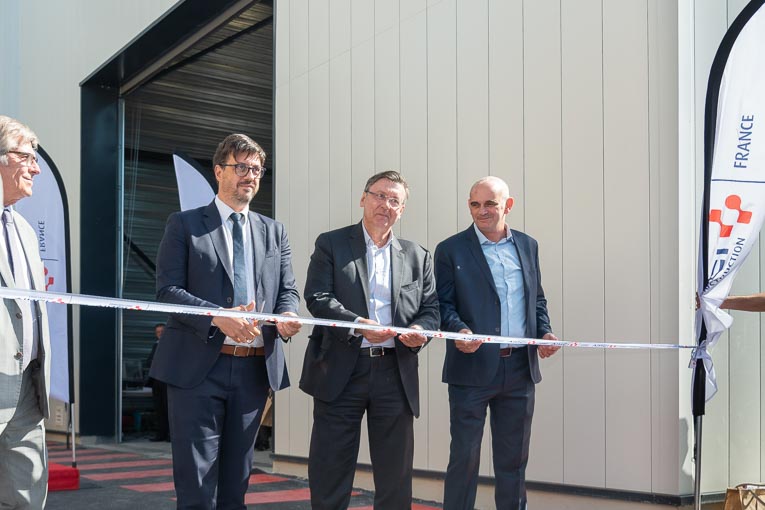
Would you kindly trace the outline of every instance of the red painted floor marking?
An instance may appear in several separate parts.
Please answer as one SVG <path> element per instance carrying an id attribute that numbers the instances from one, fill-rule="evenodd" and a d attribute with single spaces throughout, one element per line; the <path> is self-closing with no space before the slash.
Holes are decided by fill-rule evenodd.
<path id="1" fill-rule="evenodd" d="M 136 461 L 118 462 L 104 463 L 86 464 L 81 466 L 78 464 L 79 471 L 87 471 L 105 469 L 121 468 L 140 467 L 165 465 L 169 465 L 173 462 L 170 460 L 160 459 L 158 460 L 150 460 Z"/>
<path id="2" fill-rule="evenodd" d="M 250 485 L 255 484 L 263 484 L 280 482 L 284 481 L 288 481 L 289 479 L 282 477 L 264 473 L 260 474 L 251 475 L 249 482 Z"/>
<path id="3" fill-rule="evenodd" d="M 173 482 L 161 482 L 163 483 L 141 484 L 123 485 L 122 488 L 139 492 L 157 492 L 174 491 L 174 486 Z M 268 474 L 255 474 L 250 477 L 249 484 L 264 484 L 286 481 L 289 479 Z M 130 473 L 109 473 L 111 474 L 97 475 L 100 478 L 92 478 L 89 475 L 85 477 L 96 480 L 105 480 L 99 476 L 105 476 L 121 474 L 125 474 L 130 475 Z M 168 469 L 168 474 L 172 474 L 171 469 Z M 137 476 L 133 478 L 139 478 L 143 476 Z M 130 478 L 128 475 L 124 478 Z M 166 471 L 164 470 L 155 470 L 158 471 Z M 110 479 L 117 479 L 115 478 L 107 478 Z M 286 492 L 284 491 L 276 491 L 279 492 Z M 136 474 L 142 474 L 141 472 Z"/>
<path id="4" fill-rule="evenodd" d="M 310 491 L 307 487 L 302 489 L 284 490 L 279 491 L 257 492 L 249 493 L 245 494 L 245 505 L 272 503 L 298 501 L 310 501 Z"/>
<path id="5" fill-rule="evenodd" d="M 440 507 L 436 507 L 419 504 L 412 504 L 411 510 L 440 510 Z M 371 506 L 353 507 L 349 507 L 349 510 L 372 510 L 375 508 Z"/>
<path id="6" fill-rule="evenodd" d="M 118 472 L 108 473 L 94 473 L 82 476 L 85 478 L 96 481 L 105 481 L 127 479 L 125 480 L 165 476 L 172 476 L 172 468 L 166 468 L 164 469 L 159 469 L 139 471 Z"/>
<path id="7" fill-rule="evenodd" d="M 82 462 L 88 463 L 94 460 L 100 460 L 120 458 L 136 458 L 141 457 L 137 454 L 131 453 L 103 453 L 95 455 L 80 455 L 78 452 L 77 457 L 78 464 Z M 71 459 L 71 455 L 64 456 L 54 455 L 49 455 L 50 459 L 60 462 Z"/>
<path id="8" fill-rule="evenodd" d="M 140 484 L 126 485 L 122 485 L 121 488 L 144 493 L 159 492 L 163 492 L 174 491 L 174 482 L 162 482 L 160 483 Z"/>

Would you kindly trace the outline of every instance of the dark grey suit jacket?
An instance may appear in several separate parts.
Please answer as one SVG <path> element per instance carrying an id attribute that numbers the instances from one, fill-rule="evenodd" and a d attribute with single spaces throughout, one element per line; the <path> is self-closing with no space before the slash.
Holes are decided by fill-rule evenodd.
<path id="1" fill-rule="evenodd" d="M 319 235 L 309 264 L 304 295 L 308 309 L 315 317 L 353 322 L 358 317 L 368 318 L 367 301 L 369 296 L 366 246 L 362 227 L 360 223 Z M 393 325 L 403 327 L 418 325 L 427 330 L 437 329 L 440 322 L 431 254 L 416 243 L 395 238 L 391 244 L 392 306 Z M 320 400 L 330 402 L 337 398 L 348 382 L 357 360 L 361 343 L 361 337 L 348 337 L 349 329 L 315 326 L 309 338 L 300 384 L 302 390 Z M 396 352 L 401 379 L 411 410 L 415 416 L 419 416 L 418 354 L 396 339 Z"/>
<path id="2" fill-rule="evenodd" d="M 443 241 L 436 247 L 435 259 L 438 295 L 440 306 L 442 330 L 454 332 L 467 328 L 477 334 L 500 335 L 501 319 L 500 303 L 492 275 L 472 224 L 469 228 Z M 538 258 L 538 246 L 535 240 L 522 232 L 511 230 L 522 268 L 526 309 L 526 338 L 540 338 L 551 331 L 546 300 L 542 287 Z M 484 344 L 473 354 L 464 354 L 457 349 L 451 340 L 447 345 L 447 349 L 443 372 L 443 383 L 471 386 L 482 386 L 490 383 L 495 375 L 500 361 L 498 344 Z M 531 376 L 535 384 L 541 380 L 536 346 L 528 346 L 528 353 Z"/>
<path id="3" fill-rule="evenodd" d="M 233 270 L 227 256 L 224 230 L 218 210 L 214 202 L 207 206 L 173 214 L 169 217 L 157 257 L 157 300 L 163 302 L 197 306 L 230 308 L 233 300 Z M 169 318 L 150 370 L 150 377 L 183 388 L 191 388 L 202 382 L 218 358 L 225 335 L 212 325 L 210 316 L 174 314 Z M 265 313 L 297 312 L 299 297 L 291 265 L 291 251 L 283 224 L 250 211 L 248 217 L 253 240 L 256 298 L 257 308 Z M 289 383 L 281 342 L 264 332 L 266 360 L 270 385 L 275 390 L 287 387 Z"/>

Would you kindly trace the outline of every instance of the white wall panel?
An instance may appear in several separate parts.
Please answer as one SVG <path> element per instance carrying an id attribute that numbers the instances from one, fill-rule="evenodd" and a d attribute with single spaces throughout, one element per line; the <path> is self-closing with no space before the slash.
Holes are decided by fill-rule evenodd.
<path id="1" fill-rule="evenodd" d="M 375 0 L 351 0 L 351 46 L 354 47 L 363 42 L 373 37 L 375 24 L 374 18 L 375 14 Z"/>
<path id="2" fill-rule="evenodd" d="M 353 200 L 359 192 L 351 188 L 352 163 L 351 158 L 352 154 L 351 75 L 351 54 L 348 50 L 330 61 L 329 133 L 330 167 L 330 174 L 331 184 L 327 203 L 330 213 L 330 229 L 339 228 L 355 221 L 357 208 Z"/>
<path id="3" fill-rule="evenodd" d="M 329 0 L 329 57 L 333 58 L 349 50 L 351 46 L 351 0 Z"/>
<path id="4" fill-rule="evenodd" d="M 274 9 L 275 31 L 274 35 L 275 41 L 275 48 L 280 48 L 280 51 L 275 52 L 275 89 L 288 83 L 290 78 L 290 27 L 291 23 L 290 8 L 291 3 L 290 0 L 280 0 L 274 3 Z M 275 105 L 275 110 L 279 109 Z"/>
<path id="5" fill-rule="evenodd" d="M 648 0 L 649 91 L 650 198 L 651 256 L 651 342 L 673 343 L 678 337 L 680 300 L 678 281 L 678 222 L 666 219 L 678 217 L 679 180 L 674 170 L 678 163 L 677 104 L 678 76 L 678 22 L 677 5 L 659 0 Z M 681 473 L 676 466 L 681 456 L 678 428 L 680 400 L 677 369 L 680 355 L 676 352 L 653 352 L 651 356 L 652 482 L 652 491 L 665 494 L 689 492 L 691 486 L 686 478 L 681 482 Z M 683 310 L 687 315 L 692 304 L 686 302 Z"/>
<path id="6" fill-rule="evenodd" d="M 374 149 L 375 159 L 374 172 L 390 169 L 400 169 L 400 94 L 399 71 L 399 31 L 397 26 L 388 29 L 376 35 L 374 47 Z"/>
<path id="7" fill-rule="evenodd" d="M 290 69 L 311 68 L 307 81 L 290 78 L 289 123 L 301 122 L 309 127 L 289 126 L 291 183 L 301 177 L 294 158 L 307 158 L 309 173 L 297 184 L 328 195 L 324 211 L 318 202 L 303 228 L 291 216 L 305 214 L 290 206 L 290 234 L 313 239 L 319 231 L 359 221 L 358 201 L 366 179 L 376 170 L 398 167 L 410 182 L 412 193 L 398 232 L 430 248 L 471 223 L 465 202 L 470 184 L 485 174 L 508 179 L 517 202 L 508 222 L 539 240 L 543 282 L 553 327 L 564 339 L 673 342 L 677 327 L 677 248 L 671 245 L 677 236 L 676 116 L 677 86 L 677 50 L 676 6 L 657 0 L 559 2 L 555 0 L 417 0 L 322 0 L 308 13 L 307 57 L 300 39 L 291 34 L 289 61 Z M 542 362 L 543 382 L 538 388 L 528 479 L 560 483 L 673 494 L 684 485 L 678 473 L 686 427 L 679 420 L 677 354 L 568 350 Z M 434 340 L 420 358 L 422 417 L 416 421 L 415 467 L 439 472 L 447 468 L 449 443 L 447 387 L 440 382 L 445 343 Z M 492 474 L 490 440 L 486 433 L 480 473 Z M 325 35 L 312 27 L 326 18 L 329 28 L 326 37 L 328 65 L 323 65 Z M 310 427 L 305 410 L 295 410 L 300 421 L 306 438 Z M 365 430 L 359 461 L 369 461 Z M 306 256 L 295 261 L 297 274 L 305 274 Z M 296 101 L 305 103 L 306 113 L 295 113 Z M 304 24 L 300 19 L 289 24 L 291 31 Z M 297 142 L 310 156 L 298 155 Z"/>
<path id="8" fill-rule="evenodd" d="M 538 241 L 542 283 L 547 300 L 551 326 L 557 334 L 565 336 L 562 308 L 562 268 L 563 214 L 561 136 L 562 95 L 561 66 L 561 2 L 549 0 L 535 1 L 523 3 L 524 49 L 524 187 L 525 231 Z M 545 479 L 556 479 L 561 470 L 560 462 L 563 452 L 550 449 L 545 443 L 548 436 L 558 435 L 556 445 L 561 446 L 560 428 L 563 399 L 563 352 L 540 362 L 543 380 L 537 387 L 535 416 L 530 455 L 534 458 L 532 470 Z"/>
<path id="9" fill-rule="evenodd" d="M 466 207 L 466 192 L 457 189 L 456 148 L 456 42 L 454 38 L 456 27 L 456 0 L 444 0 L 427 8 L 427 89 L 428 101 L 427 124 L 428 189 L 427 220 L 428 246 L 434 248 L 437 243 L 466 226 L 457 223 L 457 208 Z M 429 469 L 445 471 L 448 461 L 449 435 L 448 431 L 449 415 L 447 386 L 440 382 L 446 345 L 442 342 L 432 341 L 428 348 L 427 378 L 431 381 L 428 408 L 429 418 L 428 431 Z"/>
<path id="10" fill-rule="evenodd" d="M 563 244 L 563 321 L 566 339 L 588 338 L 593 341 L 604 341 L 604 245 L 603 134 L 602 3 L 598 0 L 592 0 L 575 4 L 563 3 L 561 11 L 562 88 Z M 572 350 L 563 351 L 565 365 L 563 403 L 566 427 L 550 433 L 563 436 L 562 462 L 563 481 L 577 485 L 602 486 L 605 482 L 605 356 L 602 350 Z M 583 240 L 583 228 L 588 230 Z"/>
<path id="11" fill-rule="evenodd" d="M 290 81 L 289 132 L 289 192 L 292 196 L 289 206 L 289 233 L 292 252 L 293 269 L 300 288 L 304 285 L 305 272 L 313 249 L 313 240 L 309 227 L 310 219 L 314 212 L 306 204 L 311 193 L 309 183 L 311 163 L 311 155 L 307 149 L 310 143 L 309 116 L 311 99 L 309 73 L 304 73 Z M 311 429 L 306 429 L 305 424 L 311 421 L 312 406 L 310 400 L 295 387 L 290 390 L 290 414 L 288 422 L 290 440 L 289 451 L 291 455 L 307 456 Z M 288 371 L 296 381 L 301 371 L 305 341 L 298 343 L 297 339 L 291 343 Z M 305 302 L 301 299 L 301 314 L 306 314 Z M 305 339 L 309 331 L 300 332 L 300 338 Z M 302 344 L 303 350 L 299 348 Z"/>
<path id="12" fill-rule="evenodd" d="M 355 47 L 351 51 L 351 72 L 352 152 L 352 194 L 357 195 L 356 202 L 360 199 L 366 180 L 374 173 L 375 165 L 375 107 L 374 92 L 375 88 L 374 77 L 374 40 L 370 39 Z M 356 217 L 361 218 L 357 211 Z"/>
<path id="13" fill-rule="evenodd" d="M 294 79 L 308 71 L 309 65 L 309 4 L 308 0 L 289 0 L 290 4 L 289 10 L 290 28 L 289 30 L 290 42 L 289 50 L 290 78 Z"/>
<path id="14" fill-rule="evenodd" d="M 331 29 L 329 0 L 311 0 L 308 7 L 309 70 L 326 62 L 329 58 L 330 44 L 330 29 Z M 343 27 L 343 18 L 341 17 L 338 24 Z"/>
<path id="15" fill-rule="evenodd" d="M 404 1 L 399 1 L 399 14 L 400 20 L 403 25 L 403 21 L 424 11 L 426 7 L 426 3 L 425 0 L 408 0 Z"/>
<path id="16" fill-rule="evenodd" d="M 375 34 L 378 34 L 382 32 L 398 26 L 399 18 L 399 0 L 374 0 L 374 16 Z"/>
<path id="17" fill-rule="evenodd" d="M 523 192 L 524 188 L 524 139 L 523 126 L 524 104 L 523 49 L 523 0 L 489 0 L 488 5 L 488 126 L 489 174 L 501 177 L 509 184 L 511 194 L 515 199 L 515 206 L 507 220 L 511 228 L 524 230 L 525 197 Z"/>
<path id="18" fill-rule="evenodd" d="M 650 340 L 650 291 L 649 196 L 648 120 L 647 3 L 643 0 L 604 4 L 603 23 L 604 168 L 605 216 L 605 333 L 608 340 L 644 342 Z M 650 445 L 651 439 L 650 400 L 650 356 L 646 351 L 628 352 L 607 351 L 606 356 L 606 487 L 635 490 L 651 485 Z"/>

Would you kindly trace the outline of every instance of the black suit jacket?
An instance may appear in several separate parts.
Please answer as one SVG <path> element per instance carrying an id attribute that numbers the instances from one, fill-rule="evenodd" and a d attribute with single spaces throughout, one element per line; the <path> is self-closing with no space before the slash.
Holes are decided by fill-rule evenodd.
<path id="1" fill-rule="evenodd" d="M 499 299 L 491 272 L 472 224 L 469 228 L 443 241 L 436 247 L 435 259 L 438 295 L 440 306 L 442 330 L 454 332 L 467 328 L 477 334 L 499 335 L 501 331 L 501 315 Z M 540 338 L 551 330 L 539 267 L 537 242 L 529 236 L 516 230 L 511 230 L 522 268 L 526 309 L 526 338 Z M 451 340 L 447 345 L 447 349 L 443 372 L 443 382 L 451 384 L 478 386 L 489 384 L 495 375 L 500 361 L 498 344 L 484 344 L 473 354 L 464 354 L 457 349 Z M 532 379 L 537 384 L 541 379 L 536 346 L 528 346 L 529 365 Z"/>
<path id="2" fill-rule="evenodd" d="M 353 322 L 358 317 L 368 318 L 367 302 L 369 295 L 366 247 L 362 226 L 357 224 L 322 234 L 317 238 L 308 269 L 304 295 L 308 309 L 315 317 Z M 427 330 L 438 329 L 439 315 L 433 271 L 432 259 L 429 252 L 415 243 L 395 238 L 391 244 L 391 268 L 392 282 L 391 291 L 393 326 L 405 327 L 417 324 Z M 309 338 L 300 384 L 302 390 L 320 400 L 331 402 L 339 395 L 348 382 L 357 360 L 361 343 L 361 337 L 348 337 L 349 329 L 315 326 Z M 396 339 L 396 353 L 402 382 L 411 410 L 415 416 L 419 416 L 418 354 Z"/>
<path id="3" fill-rule="evenodd" d="M 217 206 L 213 202 L 206 207 L 171 214 L 157 256 L 157 300 L 163 302 L 197 306 L 231 308 L 233 300 L 233 270 L 227 255 L 224 228 Z M 149 377 L 183 388 L 191 388 L 202 382 L 218 358 L 225 335 L 216 328 L 211 326 L 211 316 L 174 314 L 170 316 L 156 351 Z M 297 312 L 299 297 L 291 265 L 291 250 L 283 224 L 253 212 L 249 212 L 248 219 L 253 241 L 253 250 L 257 309 L 267 313 Z M 269 383 L 275 391 L 289 385 L 281 342 L 275 340 L 274 328 L 263 328 Z"/>

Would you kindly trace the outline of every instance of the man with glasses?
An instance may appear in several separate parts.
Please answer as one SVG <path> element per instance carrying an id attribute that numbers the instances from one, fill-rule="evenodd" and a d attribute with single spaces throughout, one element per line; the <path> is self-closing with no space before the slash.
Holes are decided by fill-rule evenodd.
<path id="1" fill-rule="evenodd" d="M 445 479 L 444 510 L 473 510 L 476 497 L 481 445 L 487 409 L 490 408 L 496 508 L 502 510 L 526 510 L 525 470 L 527 465 L 535 392 L 533 386 L 541 380 L 538 357 L 547 358 L 559 349 L 551 346 L 513 346 L 494 343 L 483 345 L 481 341 L 448 341 L 442 381 L 448 384 L 451 432 L 450 458 Z M 514 203 L 507 184 L 497 177 L 485 177 L 472 185 L 467 204 L 474 222 L 467 229 L 443 241 L 436 247 L 435 262 L 442 331 L 556 340 L 549 322 L 546 299 L 541 284 L 537 242 L 526 234 L 509 228 L 505 221 Z"/>
<path id="2" fill-rule="evenodd" d="M 386 326 L 432 330 L 438 327 L 439 319 L 432 260 L 429 252 L 415 243 L 395 237 L 391 230 L 403 213 L 408 195 L 408 184 L 398 172 L 386 171 L 369 177 L 360 201 L 363 217 L 360 223 L 322 234 L 318 237 L 309 264 L 304 295 L 309 310 L 315 317 L 384 326 L 376 331 L 316 326 L 309 338 L 300 385 L 301 389 L 315 398 L 308 470 L 312 509 L 335 509 L 348 508 L 359 448 L 361 420 L 366 412 L 375 489 L 374 508 L 379 509 L 407 509 L 411 508 L 413 448 L 413 418 L 419 415 L 418 353 L 427 342 L 427 337 L 416 332 L 398 335 Z"/>
<path id="3" fill-rule="evenodd" d="M 174 481 L 178 509 L 193 508 L 243 509 L 252 465 L 254 443 L 269 387 L 276 391 L 289 385 L 281 339 L 288 339 L 300 329 L 300 322 L 287 320 L 274 326 L 262 326 L 242 318 L 172 314 L 157 348 L 150 372 L 151 377 L 167 384 Z M 283 224 L 249 211 L 249 204 L 258 192 L 266 156 L 261 147 L 246 135 L 234 134 L 225 138 L 218 146 L 212 161 L 219 191 L 211 204 L 197 209 L 171 214 L 157 256 L 157 299 L 163 302 L 296 316 L 299 298 L 291 265 L 291 251 Z"/>
<path id="4" fill-rule="evenodd" d="M 21 509 L 38 509 L 44 507 L 47 494 L 47 460 L 43 419 L 49 416 L 48 402 L 50 379 L 50 340 L 45 303 L 15 299 L 3 299 L 0 308 L 0 508 Z M 33 178 L 41 172 L 36 160 L 37 137 L 30 128 L 9 117 L 0 116 L 0 162 L 3 234 L 0 239 L 0 285 L 20 289 L 45 290 L 44 267 L 39 255 L 37 234 L 33 229 L 12 207 L 18 201 L 32 195 Z"/>

